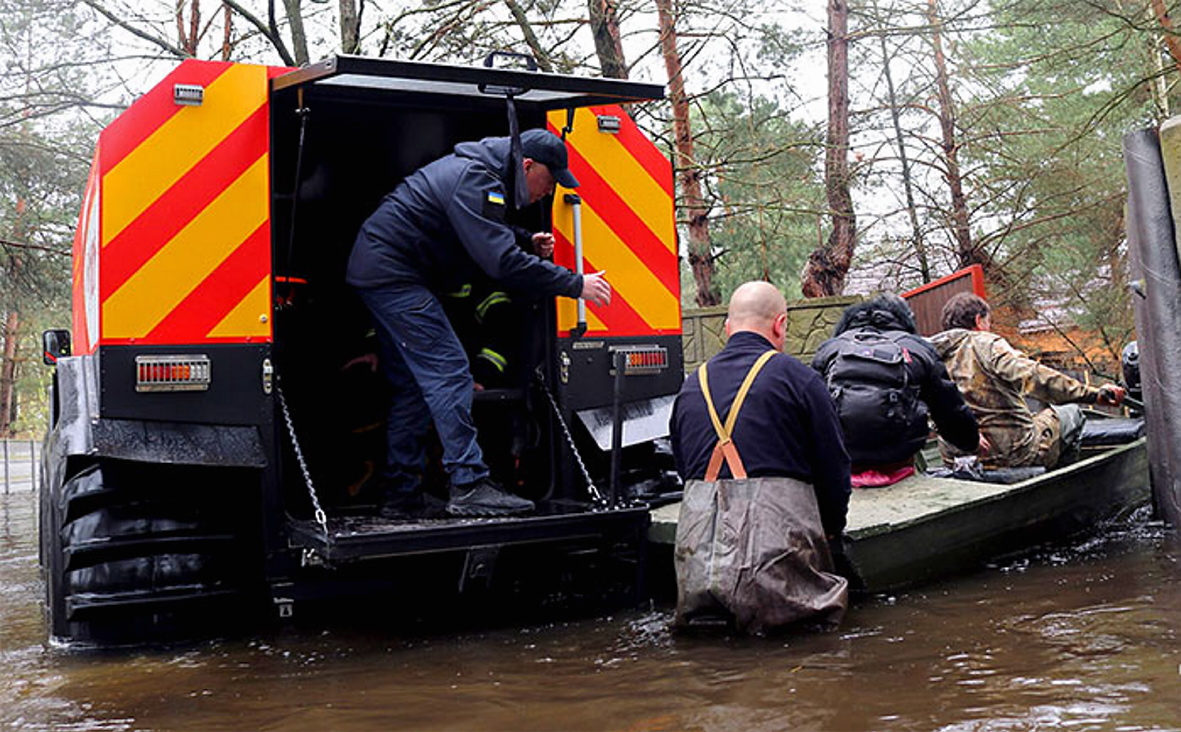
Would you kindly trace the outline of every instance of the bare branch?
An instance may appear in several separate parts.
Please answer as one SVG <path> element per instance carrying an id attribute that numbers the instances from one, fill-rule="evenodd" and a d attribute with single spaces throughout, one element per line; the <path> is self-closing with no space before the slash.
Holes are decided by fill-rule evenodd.
<path id="1" fill-rule="evenodd" d="M 62 250 L 47 246 L 9 240 L 0 238 L 0 246 L 11 249 L 15 249 L 45 252 L 56 256 L 71 257 L 71 250 Z"/>
<path id="2" fill-rule="evenodd" d="M 223 0 L 223 2 L 244 18 L 260 32 L 269 41 L 279 54 L 284 64 L 288 66 L 296 66 L 295 61 L 274 24 L 269 25 L 246 9 L 236 0 Z"/>
<path id="3" fill-rule="evenodd" d="M 82 2 L 119 27 L 133 35 L 157 46 L 174 56 L 182 59 L 191 57 L 184 50 L 160 38 L 154 36 L 136 27 L 132 23 L 113 14 L 95 0 L 82 0 Z"/>
<path id="4" fill-rule="evenodd" d="M 548 55 L 541 45 L 525 12 L 515 0 L 504 0 L 505 3 L 517 24 L 520 28 L 526 43 L 532 52 L 541 70 L 547 72 L 553 72 L 553 65 Z"/>

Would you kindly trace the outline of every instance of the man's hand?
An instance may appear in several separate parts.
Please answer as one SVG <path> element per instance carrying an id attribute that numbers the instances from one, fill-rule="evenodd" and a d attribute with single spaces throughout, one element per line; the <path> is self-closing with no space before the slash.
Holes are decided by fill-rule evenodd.
<path id="1" fill-rule="evenodd" d="M 534 249 L 534 253 L 538 256 L 547 259 L 553 256 L 555 239 L 551 233 L 547 232 L 540 232 L 532 235 L 532 242 Z"/>
<path id="2" fill-rule="evenodd" d="M 1113 384 L 1104 384 L 1099 390 L 1096 401 L 1096 405 L 1115 406 L 1119 406 L 1124 400 L 1127 393 L 1124 388 Z"/>
<path id="3" fill-rule="evenodd" d="M 583 287 L 580 297 L 593 303 L 600 306 L 609 304 L 611 299 L 611 288 L 604 276 L 606 271 L 602 271 L 594 273 L 583 275 Z"/>
<path id="4" fill-rule="evenodd" d="M 990 453 L 992 447 L 990 442 L 982 431 L 980 431 L 978 445 L 977 454 L 982 456 Z"/>

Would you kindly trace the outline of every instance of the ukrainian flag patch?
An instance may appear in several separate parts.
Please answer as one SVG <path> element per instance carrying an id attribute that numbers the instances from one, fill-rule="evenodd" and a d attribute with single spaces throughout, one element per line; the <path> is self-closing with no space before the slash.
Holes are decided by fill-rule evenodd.
<path id="1" fill-rule="evenodd" d="M 483 215 L 487 218 L 497 221 L 504 221 L 506 210 L 505 195 L 502 191 L 494 191 L 487 192 L 485 201 L 483 205 Z"/>

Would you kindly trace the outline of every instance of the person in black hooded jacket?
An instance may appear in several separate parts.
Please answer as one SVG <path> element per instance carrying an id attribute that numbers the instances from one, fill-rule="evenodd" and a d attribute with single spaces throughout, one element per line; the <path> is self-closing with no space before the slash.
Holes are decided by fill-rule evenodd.
<path id="1" fill-rule="evenodd" d="M 471 416 L 473 380 L 467 356 L 438 298 L 483 275 L 509 289 L 545 296 L 581 297 L 600 305 L 610 301 L 611 289 L 601 273 L 580 275 L 536 256 L 552 252 L 553 235 L 545 232 L 531 235 L 505 221 L 510 207 L 520 208 L 553 194 L 557 182 L 570 189 L 579 185 L 569 170 L 565 142 L 543 128 L 521 132 L 521 163 L 514 164 L 510 137 L 492 138 L 458 144 L 453 152 L 417 170 L 386 196 L 360 229 L 349 258 L 346 281 L 356 289 L 375 319 L 381 365 L 393 392 L 387 425 L 384 516 L 395 517 L 421 515 L 426 509 L 420 480 L 426 464 L 425 438 L 433 421 L 443 448 L 443 466 L 451 482 L 447 512 L 458 516 L 485 516 L 523 513 L 534 509 L 532 502 L 508 493 L 490 479 Z"/>
<path id="2" fill-rule="evenodd" d="M 931 344 L 919 334 L 913 314 L 904 299 L 889 293 L 848 307 L 835 327 L 833 337 L 823 343 L 814 356 L 811 366 L 825 378 L 836 404 L 854 473 L 872 470 L 887 472 L 908 466 L 929 436 L 928 414 L 942 437 L 967 453 L 976 451 L 980 441 L 977 423 Z"/>

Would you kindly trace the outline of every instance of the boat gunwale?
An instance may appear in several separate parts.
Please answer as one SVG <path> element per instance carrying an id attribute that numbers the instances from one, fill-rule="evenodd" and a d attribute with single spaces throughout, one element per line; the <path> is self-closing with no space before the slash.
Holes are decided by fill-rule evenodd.
<path id="1" fill-rule="evenodd" d="M 921 476 L 925 480 L 937 481 L 962 486 L 966 489 L 987 487 L 992 490 L 975 499 L 955 502 L 947 506 L 918 515 L 896 523 L 876 523 L 845 531 L 846 540 L 858 540 L 924 523 L 937 516 L 943 516 L 969 510 L 989 503 L 1008 499 L 1052 485 L 1076 473 L 1093 469 L 1106 462 L 1112 462 L 1141 447 L 1148 437 L 1141 437 L 1131 442 L 1110 447 L 1073 463 L 1011 484 L 991 483 L 936 476 Z M 888 486 L 883 488 L 853 489 L 871 491 L 886 491 L 895 486 Z M 906 481 L 902 481 L 896 486 L 904 486 Z"/>

